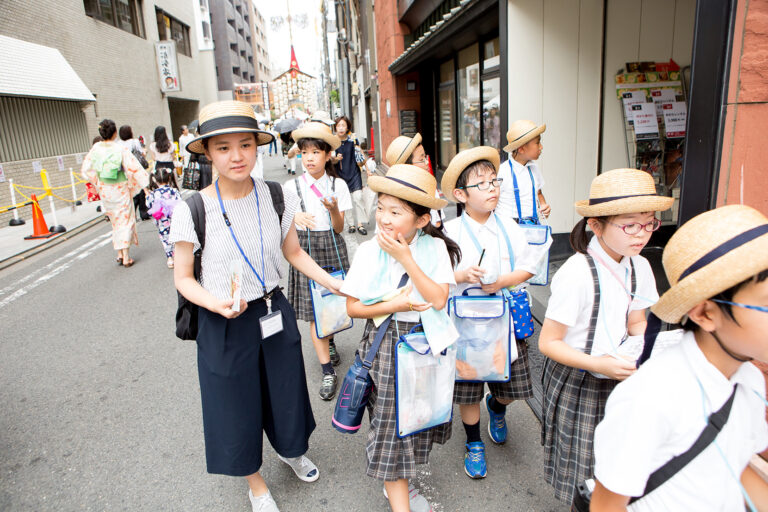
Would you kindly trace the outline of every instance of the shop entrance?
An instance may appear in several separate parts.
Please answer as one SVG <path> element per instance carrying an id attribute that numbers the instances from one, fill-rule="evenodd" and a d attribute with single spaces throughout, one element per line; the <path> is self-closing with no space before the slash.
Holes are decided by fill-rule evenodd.
<path id="1" fill-rule="evenodd" d="M 170 129 L 168 133 L 170 138 L 177 141 L 181 133 L 181 125 L 187 125 L 193 120 L 197 118 L 199 107 L 199 101 L 172 97 L 168 97 L 168 101 L 171 123 Z"/>

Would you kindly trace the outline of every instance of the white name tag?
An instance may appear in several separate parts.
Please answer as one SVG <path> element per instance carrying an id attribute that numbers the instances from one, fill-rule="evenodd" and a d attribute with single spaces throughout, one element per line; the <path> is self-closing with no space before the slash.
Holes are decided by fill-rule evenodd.
<path id="1" fill-rule="evenodd" d="M 262 337 L 263 340 L 273 335 L 283 331 L 283 321 L 281 311 L 277 310 L 264 316 L 259 319 Z"/>

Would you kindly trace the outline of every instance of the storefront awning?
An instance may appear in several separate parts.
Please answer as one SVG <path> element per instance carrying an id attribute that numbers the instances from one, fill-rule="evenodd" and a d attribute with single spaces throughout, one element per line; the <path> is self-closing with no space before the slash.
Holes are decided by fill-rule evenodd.
<path id="1" fill-rule="evenodd" d="M 47 98 L 65 100 L 93 102 L 97 100 L 60 52 L 56 49 L 0 35 L 0 95 Z"/>
<path id="2" fill-rule="evenodd" d="M 405 51 L 392 62 L 388 68 L 392 74 L 398 75 L 414 70 L 419 63 L 431 58 L 442 58 L 477 40 L 477 37 L 498 28 L 498 0 L 462 0 L 459 5 L 447 13 L 417 40 L 412 43 Z"/>

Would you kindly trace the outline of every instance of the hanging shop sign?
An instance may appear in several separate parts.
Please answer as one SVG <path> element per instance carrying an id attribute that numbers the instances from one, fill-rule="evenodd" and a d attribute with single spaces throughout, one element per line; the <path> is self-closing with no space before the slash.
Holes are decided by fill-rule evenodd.
<path id="1" fill-rule="evenodd" d="M 155 43 L 156 54 L 161 90 L 163 92 L 177 92 L 181 90 L 177 63 L 176 48 L 175 41 L 159 41 Z"/>

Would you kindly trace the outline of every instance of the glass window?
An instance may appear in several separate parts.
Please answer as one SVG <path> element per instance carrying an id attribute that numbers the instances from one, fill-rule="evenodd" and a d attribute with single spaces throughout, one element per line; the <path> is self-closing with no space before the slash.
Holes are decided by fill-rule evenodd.
<path id="1" fill-rule="evenodd" d="M 143 28 L 140 16 L 140 7 L 137 0 L 84 0 L 85 11 L 87 15 L 138 36 L 143 37 Z"/>
<path id="2" fill-rule="evenodd" d="M 484 55 L 483 70 L 499 66 L 500 62 L 499 45 L 499 37 L 484 43 Z"/>
<path id="3" fill-rule="evenodd" d="M 440 83 L 446 83 L 455 81 L 454 72 L 454 63 L 452 59 L 441 64 L 440 69 Z"/>
<path id="4" fill-rule="evenodd" d="M 439 91 L 439 166 L 446 167 L 451 159 L 456 155 L 456 142 L 454 132 L 454 86 L 444 86 Z"/>
<path id="5" fill-rule="evenodd" d="M 483 144 L 501 150 L 500 115 L 500 77 L 483 79 L 483 124 L 484 128 L 483 135 Z"/>
<path id="6" fill-rule="evenodd" d="M 479 46 L 475 44 L 460 51 L 458 55 L 458 66 L 457 87 L 459 103 L 459 151 L 481 145 L 481 132 L 480 121 L 481 117 L 480 104 L 480 85 Z"/>
<path id="7" fill-rule="evenodd" d="M 172 40 L 176 42 L 177 52 L 191 57 L 191 49 L 189 33 L 189 28 L 178 20 L 168 15 L 160 9 L 156 9 L 159 40 Z"/>

